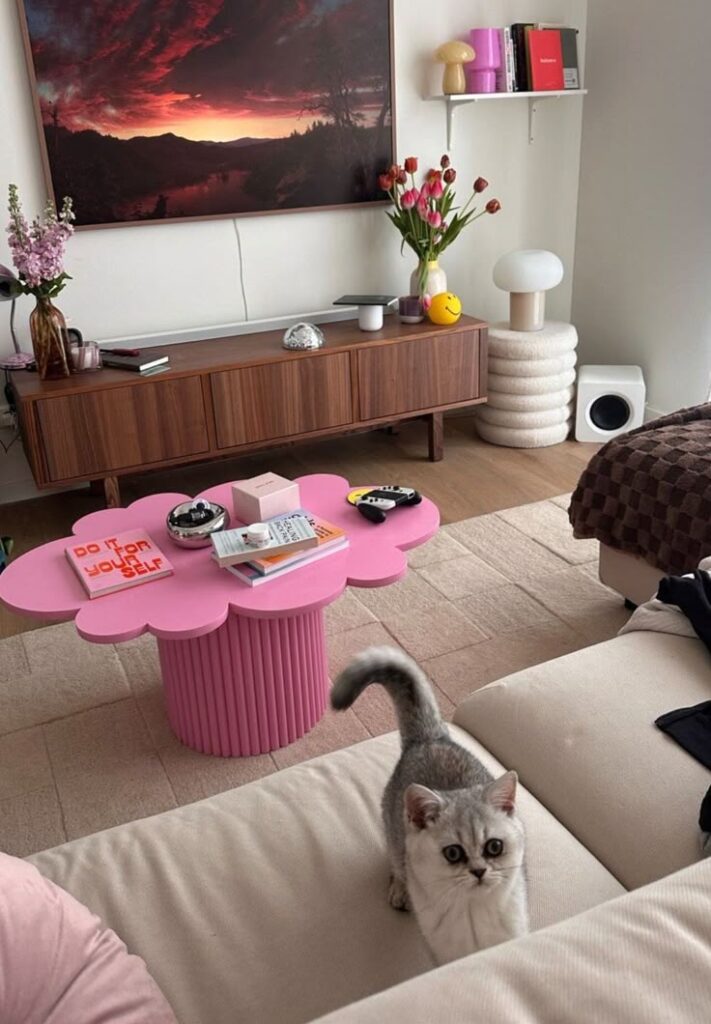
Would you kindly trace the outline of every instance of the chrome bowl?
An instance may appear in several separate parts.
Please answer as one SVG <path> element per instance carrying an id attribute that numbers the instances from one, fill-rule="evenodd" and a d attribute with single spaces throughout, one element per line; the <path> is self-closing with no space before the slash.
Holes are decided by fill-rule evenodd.
<path id="1" fill-rule="evenodd" d="M 173 508 L 167 516 L 166 523 L 168 534 L 175 543 L 181 546 L 196 548 L 209 546 L 211 535 L 229 527 L 229 514 L 223 506 L 203 499 L 194 499 L 182 503 Z"/>

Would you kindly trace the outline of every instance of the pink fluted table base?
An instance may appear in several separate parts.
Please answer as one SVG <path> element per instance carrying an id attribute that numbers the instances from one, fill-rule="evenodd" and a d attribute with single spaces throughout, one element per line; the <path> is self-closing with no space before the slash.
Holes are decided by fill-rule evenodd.
<path id="1" fill-rule="evenodd" d="M 272 618 L 247 617 L 232 613 L 217 630 L 193 639 L 157 639 L 170 726 L 182 743 L 202 753 L 223 756 L 245 756 L 265 753 L 291 743 L 309 731 L 321 719 L 329 690 L 323 612 L 319 609 L 292 616 Z"/>

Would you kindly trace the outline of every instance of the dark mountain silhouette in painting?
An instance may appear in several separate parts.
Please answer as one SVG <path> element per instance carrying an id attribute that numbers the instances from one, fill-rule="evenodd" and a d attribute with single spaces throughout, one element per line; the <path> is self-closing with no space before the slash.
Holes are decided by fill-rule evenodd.
<path id="1" fill-rule="evenodd" d="M 239 213 L 373 201 L 384 198 L 377 185 L 377 171 L 386 166 L 391 158 L 390 126 L 354 128 L 342 133 L 336 125 L 317 122 L 303 133 L 280 139 L 241 139 L 225 142 L 197 142 L 169 133 L 152 137 L 140 136 L 125 140 L 91 131 L 72 132 L 60 126 L 44 126 L 57 202 L 66 194 L 73 198 L 78 225 Z"/>

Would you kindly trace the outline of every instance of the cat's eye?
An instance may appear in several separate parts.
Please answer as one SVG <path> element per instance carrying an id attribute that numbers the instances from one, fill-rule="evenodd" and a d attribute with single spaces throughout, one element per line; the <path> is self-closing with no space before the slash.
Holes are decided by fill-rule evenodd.
<path id="1" fill-rule="evenodd" d="M 443 848 L 442 853 L 446 860 L 451 864 L 457 864 L 466 861 L 467 857 L 465 850 L 460 844 L 452 844 Z"/>
<path id="2" fill-rule="evenodd" d="M 503 851 L 504 847 L 503 841 L 497 838 L 491 838 L 484 844 L 484 855 L 488 857 L 499 857 Z"/>

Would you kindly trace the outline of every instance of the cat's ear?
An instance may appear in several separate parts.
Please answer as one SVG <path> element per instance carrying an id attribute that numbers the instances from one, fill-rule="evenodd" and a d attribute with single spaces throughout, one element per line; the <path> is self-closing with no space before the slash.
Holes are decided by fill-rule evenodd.
<path id="1" fill-rule="evenodd" d="M 486 786 L 483 792 L 484 800 L 493 807 L 510 815 L 514 814 L 518 777 L 516 771 L 509 771 Z"/>
<path id="2" fill-rule="evenodd" d="M 430 823 L 436 821 L 445 803 L 440 796 L 428 788 L 418 784 L 410 784 L 405 792 L 405 808 L 408 821 L 421 831 Z"/>

